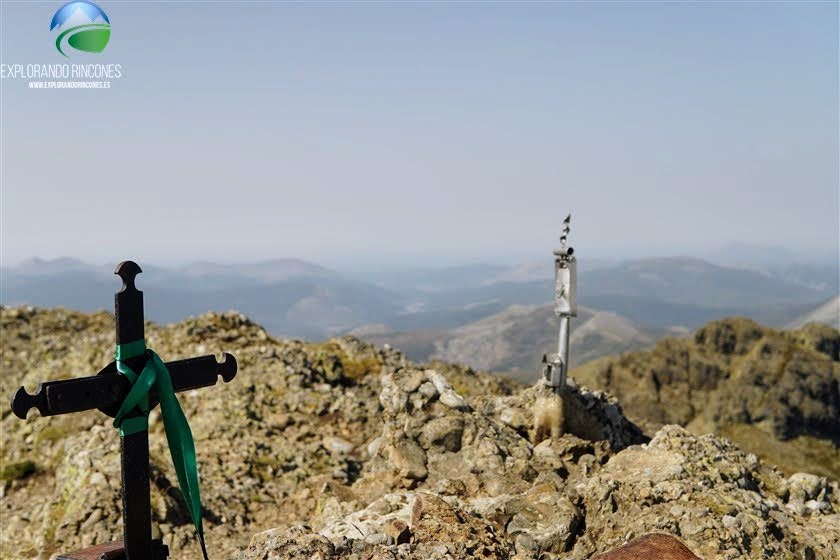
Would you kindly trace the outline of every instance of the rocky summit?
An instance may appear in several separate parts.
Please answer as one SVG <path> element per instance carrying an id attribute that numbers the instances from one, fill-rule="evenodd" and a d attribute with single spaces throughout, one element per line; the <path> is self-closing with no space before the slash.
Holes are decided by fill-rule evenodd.
<path id="1" fill-rule="evenodd" d="M 694 434 L 679 426 L 665 425 L 647 434 L 625 416 L 615 396 L 570 381 L 561 399 L 540 384 L 530 387 L 442 362 L 420 368 L 389 347 L 379 348 L 348 337 L 317 344 L 277 340 L 239 313 L 209 314 L 169 326 L 147 325 L 147 344 L 167 360 L 228 350 L 236 355 L 241 369 L 231 384 L 181 394 L 180 401 L 191 424 L 199 457 L 208 547 L 212 557 L 234 560 L 333 559 L 590 559 L 649 533 L 672 534 L 703 560 L 764 558 L 829 559 L 840 557 L 840 487 L 833 479 L 806 471 L 786 474 L 720 436 Z M 120 537 L 118 435 L 108 418 L 97 412 L 22 421 L 3 408 L 0 557 L 7 559 L 47 559 L 60 552 Z M 31 390 L 35 381 L 90 375 L 109 361 L 114 348 L 113 318 L 106 313 L 86 314 L 57 309 L 6 308 L 2 310 L 2 394 L 9 395 L 21 382 Z M 165 538 L 173 559 L 199 558 L 198 546 L 172 470 L 159 415 L 150 418 L 154 531 Z"/>
<path id="2" fill-rule="evenodd" d="M 610 392 L 618 398 L 628 416 L 650 433 L 667 424 L 680 424 L 699 434 L 712 432 L 728 437 L 744 448 L 776 464 L 789 474 L 803 469 L 840 480 L 840 331 L 824 324 L 812 323 L 799 329 L 784 331 L 761 326 L 747 319 L 731 318 L 709 323 L 689 337 L 663 339 L 651 350 L 600 359 L 573 370 L 572 375 L 581 382 Z"/>

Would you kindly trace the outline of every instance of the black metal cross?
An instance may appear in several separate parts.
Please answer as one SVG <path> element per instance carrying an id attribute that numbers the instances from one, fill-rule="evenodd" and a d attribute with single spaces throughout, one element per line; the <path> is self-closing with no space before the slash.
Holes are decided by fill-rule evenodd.
<path id="1" fill-rule="evenodd" d="M 124 540 L 100 545 L 59 556 L 59 560 L 166 560 L 169 550 L 160 539 L 152 539 L 151 526 L 149 453 L 148 431 L 143 430 L 129 435 L 121 436 L 121 461 Z M 98 409 L 113 418 L 131 387 L 130 381 L 117 371 L 116 362 L 112 362 L 94 376 L 42 383 L 32 396 L 21 386 L 11 397 L 11 408 L 15 415 L 24 420 L 30 408 L 37 408 L 42 416 L 49 416 Z M 116 341 L 118 345 L 142 340 L 144 335 L 143 293 L 135 288 L 135 276 L 143 271 L 133 261 L 124 261 L 117 266 L 115 272 L 123 281 L 123 287 L 115 296 Z M 219 363 L 213 354 L 166 363 L 175 392 L 180 392 L 214 385 L 220 375 L 225 382 L 229 382 L 236 376 L 237 364 L 233 355 L 225 353 L 223 361 Z M 141 355 L 124 361 L 130 368 L 140 374 L 148 357 Z M 149 394 L 150 408 L 159 404 L 154 388 Z M 130 416 L 143 415 L 137 407 Z"/>

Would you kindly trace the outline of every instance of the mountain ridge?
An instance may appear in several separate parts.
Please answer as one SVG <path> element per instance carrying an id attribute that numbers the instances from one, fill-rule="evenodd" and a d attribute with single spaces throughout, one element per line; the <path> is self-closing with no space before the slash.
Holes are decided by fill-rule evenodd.
<path id="1" fill-rule="evenodd" d="M 744 448 L 763 456 L 771 449 L 778 455 L 777 462 L 789 471 L 809 467 L 825 475 L 840 479 L 840 331 L 827 325 L 811 323 L 800 329 L 787 331 L 764 327 L 746 318 L 730 318 L 711 322 L 687 337 L 662 339 L 651 349 L 599 359 L 572 370 L 570 375 L 588 386 L 608 391 L 620 399 L 628 416 L 649 432 L 667 424 L 680 424 L 698 433 L 714 432 L 731 438 Z"/>
<path id="2" fill-rule="evenodd" d="M 516 305 L 548 305 L 553 293 L 550 262 L 510 267 L 488 264 L 455 267 L 402 270 L 387 277 L 372 275 L 350 275 L 300 259 L 286 258 L 252 263 L 220 264 L 204 261 L 177 267 L 160 267 L 144 263 L 138 286 L 154 287 L 161 296 L 148 307 L 149 318 L 167 323 L 231 304 L 256 318 L 274 333 L 317 340 L 377 323 L 389 332 L 414 333 L 421 345 L 430 332 L 462 328 Z M 779 274 L 719 266 L 696 258 L 664 257 L 623 262 L 580 261 L 579 300 L 584 307 L 621 316 L 645 330 L 694 329 L 710 320 L 732 315 L 748 315 L 763 323 L 782 327 L 838 293 L 836 285 L 825 282 L 826 271 L 808 272 L 806 266 Z M 13 267 L 0 267 L 0 303 L 63 306 L 89 311 L 111 307 L 109 293 L 119 284 L 107 266 L 89 265 L 74 258 L 31 259 Z"/>

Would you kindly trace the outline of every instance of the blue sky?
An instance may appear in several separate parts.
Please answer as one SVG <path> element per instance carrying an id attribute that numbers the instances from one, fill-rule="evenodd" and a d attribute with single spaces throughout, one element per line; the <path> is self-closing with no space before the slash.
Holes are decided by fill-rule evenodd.
<path id="1" fill-rule="evenodd" d="M 351 262 L 454 263 L 526 259 L 546 253 L 556 242 L 562 217 L 573 212 L 572 240 L 580 253 L 598 256 L 696 254 L 732 241 L 789 247 L 803 254 L 838 254 L 838 3 L 468 3 L 369 3 L 103 2 L 99 3 L 112 20 L 112 38 L 106 52 L 70 61 L 122 64 L 125 75 L 106 91 L 33 91 L 22 80 L 2 80 L 2 250 L 5 264 L 31 256 L 72 255 L 101 263 L 129 257 L 160 262 L 237 261 L 294 256 L 335 265 Z M 0 63 L 66 63 L 55 50 L 48 23 L 62 2 L 2 2 Z"/>

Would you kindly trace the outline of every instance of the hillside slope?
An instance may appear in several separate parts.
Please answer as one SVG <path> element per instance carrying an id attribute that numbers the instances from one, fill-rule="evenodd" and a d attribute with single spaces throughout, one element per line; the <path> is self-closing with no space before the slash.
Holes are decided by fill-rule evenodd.
<path id="1" fill-rule="evenodd" d="M 787 325 L 787 328 L 800 328 L 812 322 L 822 323 L 830 326 L 836 329 L 840 329 L 840 295 L 832 298 L 808 312 L 796 318 Z"/>
<path id="2" fill-rule="evenodd" d="M 534 306 L 517 305 L 465 325 L 450 330 L 397 333 L 379 333 L 368 330 L 358 330 L 353 333 L 380 344 L 386 343 L 403 350 L 411 360 L 423 362 L 434 360 L 464 364 L 477 369 L 502 373 L 525 383 L 532 383 L 537 380 L 542 354 L 556 351 L 559 322 L 550 305 Z M 643 328 L 614 313 L 582 308 L 572 322 L 572 365 L 581 364 L 600 357 L 651 346 L 665 332 L 651 328 Z"/>
<path id="3" fill-rule="evenodd" d="M 698 433 L 715 432 L 732 438 L 746 449 L 773 460 L 788 471 L 807 469 L 840 479 L 840 332 L 826 325 L 810 324 L 799 330 L 783 331 L 763 327 L 749 320 L 734 318 L 710 323 L 688 338 L 662 340 L 651 350 L 600 359 L 572 371 L 572 376 L 584 384 L 609 391 L 618 397 L 629 417 L 649 431 L 654 431 L 667 424 L 681 424 Z"/>

